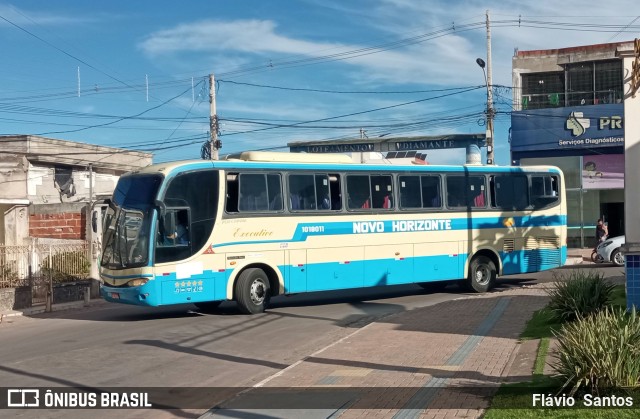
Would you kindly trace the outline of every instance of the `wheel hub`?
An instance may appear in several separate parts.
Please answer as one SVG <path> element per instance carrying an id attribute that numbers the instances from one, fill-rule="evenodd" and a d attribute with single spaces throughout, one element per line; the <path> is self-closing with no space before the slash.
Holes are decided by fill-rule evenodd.
<path id="1" fill-rule="evenodd" d="M 265 296 L 265 286 L 263 282 L 259 280 L 255 280 L 251 286 L 250 297 L 253 303 L 257 305 L 261 304 L 264 300 Z"/>
<path id="2" fill-rule="evenodd" d="M 475 277 L 476 281 L 479 285 L 485 285 L 488 283 L 489 279 L 489 275 L 490 275 L 488 271 L 485 267 L 478 267 L 478 268 L 475 273 Z"/>

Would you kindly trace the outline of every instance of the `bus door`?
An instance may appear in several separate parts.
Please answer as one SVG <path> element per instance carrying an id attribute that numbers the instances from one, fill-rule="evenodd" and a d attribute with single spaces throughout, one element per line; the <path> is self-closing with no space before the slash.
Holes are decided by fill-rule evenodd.
<path id="1" fill-rule="evenodd" d="M 102 240 L 105 215 L 108 205 L 102 201 L 92 203 L 90 212 L 91 228 L 90 226 L 88 238 L 90 245 L 90 277 L 97 280 L 100 278 L 99 273 L 100 256 L 102 249 Z"/>

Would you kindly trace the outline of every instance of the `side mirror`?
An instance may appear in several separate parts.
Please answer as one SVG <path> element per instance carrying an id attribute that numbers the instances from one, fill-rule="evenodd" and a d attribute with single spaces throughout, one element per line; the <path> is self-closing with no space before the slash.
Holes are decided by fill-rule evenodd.
<path id="1" fill-rule="evenodd" d="M 154 203 L 159 212 L 159 215 L 161 218 L 165 216 L 166 212 L 166 205 L 163 201 L 159 200 L 155 200 Z"/>
<path id="2" fill-rule="evenodd" d="M 114 211 L 118 210 L 117 209 L 115 205 L 110 198 L 105 199 L 103 202 L 103 203 L 109 206 L 109 208 L 113 210 Z"/>

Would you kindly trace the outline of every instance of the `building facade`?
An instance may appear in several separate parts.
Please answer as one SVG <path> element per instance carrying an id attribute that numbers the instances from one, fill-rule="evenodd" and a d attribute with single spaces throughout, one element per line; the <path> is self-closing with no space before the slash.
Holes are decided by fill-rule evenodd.
<path id="1" fill-rule="evenodd" d="M 513 107 L 510 138 L 512 163 L 523 165 L 548 164 L 560 167 L 565 175 L 568 210 L 568 247 L 592 247 L 595 243 L 595 226 L 598 218 L 603 218 L 608 225 L 610 236 L 624 235 L 624 110 L 623 106 L 625 79 L 622 59 L 617 55 L 620 49 L 629 47 L 634 42 L 623 42 L 547 50 L 517 51 L 512 60 Z"/>
<path id="2" fill-rule="evenodd" d="M 0 136 L 0 222 L 0 244 L 11 245 L 26 245 L 32 238 L 72 240 L 87 240 L 87 211 L 91 202 L 100 196 L 110 196 L 121 174 L 152 164 L 152 154 L 28 135 L 14 136 Z"/>

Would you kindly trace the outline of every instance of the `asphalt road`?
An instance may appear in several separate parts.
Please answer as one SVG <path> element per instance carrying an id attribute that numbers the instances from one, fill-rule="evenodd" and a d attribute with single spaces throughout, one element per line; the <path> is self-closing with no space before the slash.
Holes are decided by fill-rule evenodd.
<path id="1" fill-rule="evenodd" d="M 251 316 L 238 314 L 234 303 L 225 303 L 217 310 L 209 313 L 199 312 L 192 305 L 151 308 L 117 305 L 101 302 L 86 308 L 26 317 L 6 318 L 0 326 L 0 379 L 1 387 L 208 387 L 239 387 L 252 386 L 301 359 L 337 341 L 370 322 L 393 313 L 436 304 L 465 296 L 456 286 L 447 287 L 443 292 L 428 292 L 417 286 L 411 285 L 276 297 L 267 313 Z M 0 417 L 41 418 L 111 418 L 150 417 L 150 411 L 130 410 L 0 410 Z M 552 281 L 554 271 L 515 276 L 502 278 L 498 289 Z M 196 417 L 207 409 L 178 411 L 154 411 L 153 417 Z M 624 268 L 597 266 L 606 276 L 621 278 Z M 563 268 L 555 272 L 569 272 L 571 268 Z"/>

